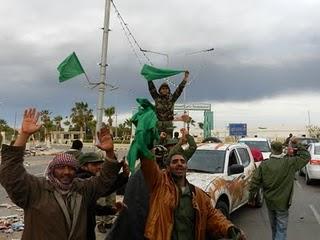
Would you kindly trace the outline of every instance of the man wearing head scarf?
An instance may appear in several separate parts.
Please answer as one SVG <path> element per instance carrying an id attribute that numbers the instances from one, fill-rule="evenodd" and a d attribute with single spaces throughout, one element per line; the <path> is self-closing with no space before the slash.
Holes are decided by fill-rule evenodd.
<path id="1" fill-rule="evenodd" d="M 157 91 L 153 81 L 148 81 L 149 91 L 151 95 L 155 102 L 156 113 L 159 121 L 158 124 L 159 132 L 166 132 L 168 137 L 172 138 L 173 131 L 173 127 L 172 122 L 174 118 L 174 105 L 177 100 L 181 94 L 186 84 L 189 74 L 186 70 L 183 80 L 172 95 L 169 85 L 165 82 L 159 87 L 159 91 Z"/>
<path id="2" fill-rule="evenodd" d="M 106 154 L 106 160 L 103 164 L 101 172 L 99 176 L 90 178 L 89 180 L 83 180 L 76 178 L 76 159 L 72 155 L 63 153 L 56 155 L 49 164 L 46 173 L 46 178 L 33 176 L 26 171 L 23 165 L 23 157 L 25 146 L 29 137 L 40 129 L 42 125 L 38 124 L 39 114 L 33 107 L 25 110 L 22 123 L 21 131 L 13 146 L 3 145 L 1 153 L 2 159 L 0 169 L 0 182 L 7 192 L 11 200 L 18 206 L 24 210 L 24 219 L 25 227 L 22 236 L 22 240 L 38 239 L 55 240 L 70 240 L 68 239 L 86 240 L 87 222 L 87 207 L 96 202 L 97 198 L 104 195 L 112 186 L 122 165 L 116 159 L 113 148 L 112 138 L 108 129 L 103 129 L 98 133 L 99 145 L 97 145 L 100 149 L 104 150 Z"/>
<path id="3" fill-rule="evenodd" d="M 269 218 L 272 232 L 272 240 L 287 240 L 287 228 L 289 213 L 289 208 L 291 204 L 293 194 L 295 173 L 308 163 L 310 159 L 310 155 L 303 145 L 297 144 L 297 140 L 295 137 L 291 137 L 289 144 L 295 147 L 294 155 L 283 155 L 283 143 L 275 141 L 271 143 L 271 154 L 269 160 L 263 161 L 255 171 L 249 190 L 250 193 L 249 198 L 249 205 L 253 206 L 255 205 L 254 200 L 257 193 L 262 186 L 264 198 L 268 209 Z"/>

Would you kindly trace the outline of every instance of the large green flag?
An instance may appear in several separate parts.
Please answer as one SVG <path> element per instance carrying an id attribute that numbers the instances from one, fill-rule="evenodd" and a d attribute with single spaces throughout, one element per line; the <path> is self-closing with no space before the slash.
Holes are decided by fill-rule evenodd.
<path id="1" fill-rule="evenodd" d="M 73 53 L 68 56 L 58 67 L 57 69 L 59 72 L 60 73 L 59 78 L 59 82 L 61 82 L 65 81 L 85 72 L 80 63 L 74 51 Z"/>
<path id="2" fill-rule="evenodd" d="M 131 119 L 136 128 L 135 131 L 135 136 L 133 141 L 128 152 L 127 157 L 129 165 L 131 172 L 134 172 L 135 168 L 135 162 L 141 155 L 151 160 L 154 159 L 154 154 L 149 150 L 153 147 L 154 141 L 159 141 L 159 135 L 157 126 L 158 120 L 156 115 L 155 108 L 147 99 L 138 98 L 136 101 L 140 104 L 139 110 Z"/>
<path id="3" fill-rule="evenodd" d="M 166 78 L 171 76 L 176 75 L 180 73 L 185 72 L 185 70 L 181 70 L 163 69 L 155 68 L 155 67 L 145 64 L 144 65 L 140 73 L 149 81 L 155 80 L 158 79 Z"/>

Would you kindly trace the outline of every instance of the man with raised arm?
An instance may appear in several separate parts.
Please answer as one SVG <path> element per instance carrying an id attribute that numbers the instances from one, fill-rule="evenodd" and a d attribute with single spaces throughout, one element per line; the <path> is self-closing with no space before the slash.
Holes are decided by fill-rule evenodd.
<path id="1" fill-rule="evenodd" d="M 51 240 L 70 240 L 68 239 L 86 240 L 87 220 L 87 208 L 94 203 L 109 190 L 113 184 L 122 165 L 116 159 L 113 148 L 113 143 L 112 138 L 108 129 L 102 129 L 98 134 L 100 144 L 96 146 L 105 151 L 106 155 L 106 160 L 103 164 L 100 176 L 90 178 L 89 180 L 83 180 L 76 178 L 76 159 L 72 155 L 63 153 L 56 155 L 49 164 L 46 173 L 46 177 L 37 177 L 32 175 L 27 172 L 23 165 L 23 157 L 25 146 L 29 137 L 40 129 L 42 125 L 38 124 L 39 113 L 33 107 L 25 110 L 20 134 L 17 138 L 13 146 L 3 145 L 1 153 L 2 159 L 0 170 L 0 182 L 7 192 L 10 198 L 13 202 L 24 210 L 24 219 L 25 227 L 22 236 L 22 240 L 38 240 L 42 239 Z"/>
<path id="2" fill-rule="evenodd" d="M 156 112 L 158 120 L 158 126 L 159 132 L 167 132 L 168 137 L 172 138 L 173 131 L 173 127 L 172 122 L 174 119 L 174 105 L 177 100 L 181 94 L 187 82 L 188 77 L 190 72 L 186 71 L 183 80 L 172 95 L 169 85 L 165 82 L 159 88 L 158 92 L 153 82 L 154 81 L 148 81 L 148 85 L 149 91 L 151 95 L 155 102 Z"/>

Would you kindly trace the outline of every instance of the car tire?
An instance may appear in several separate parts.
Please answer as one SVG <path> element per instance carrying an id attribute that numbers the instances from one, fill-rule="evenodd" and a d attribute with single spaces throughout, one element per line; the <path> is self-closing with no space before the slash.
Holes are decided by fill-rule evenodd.
<path id="1" fill-rule="evenodd" d="M 308 173 L 306 170 L 305 177 L 305 181 L 307 185 L 310 185 L 312 181 L 309 177 Z"/>
<path id="2" fill-rule="evenodd" d="M 224 201 L 223 200 L 219 200 L 216 205 L 215 208 L 220 210 L 224 216 L 228 219 L 230 219 L 229 208 L 228 204 Z"/>
<path id="3" fill-rule="evenodd" d="M 264 205 L 263 204 L 264 199 L 263 192 L 262 188 L 260 188 L 255 198 L 255 206 L 256 208 L 260 208 Z"/>

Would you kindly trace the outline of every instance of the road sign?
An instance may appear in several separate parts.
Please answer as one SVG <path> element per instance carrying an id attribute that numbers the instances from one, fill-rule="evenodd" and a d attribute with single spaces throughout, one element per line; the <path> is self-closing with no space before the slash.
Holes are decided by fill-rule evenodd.
<path id="1" fill-rule="evenodd" d="M 203 103 L 198 103 L 196 104 L 175 104 L 174 109 L 175 110 L 183 110 L 192 111 L 190 110 L 197 111 L 211 111 L 211 104 Z"/>
<path id="2" fill-rule="evenodd" d="M 245 123 L 230 123 L 229 126 L 229 135 L 232 136 L 246 136 L 247 134 L 247 124 Z"/>

